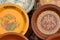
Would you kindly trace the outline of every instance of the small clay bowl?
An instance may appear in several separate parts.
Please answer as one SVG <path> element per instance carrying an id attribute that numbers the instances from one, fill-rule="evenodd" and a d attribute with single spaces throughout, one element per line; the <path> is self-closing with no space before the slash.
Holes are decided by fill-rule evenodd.
<path id="1" fill-rule="evenodd" d="M 33 14 L 31 20 L 31 25 L 34 32 L 39 38 L 44 39 L 45 39 L 50 36 L 54 34 L 57 34 L 59 30 L 60 26 L 59 27 L 60 21 L 60 16 L 59 18 L 60 14 L 60 8 L 58 6 L 50 4 L 46 4 L 48 5 L 41 6 L 37 8 L 37 9 Z M 45 12 L 46 12 L 46 13 L 45 14 Z M 52 13 L 49 13 L 50 12 Z M 56 19 L 55 20 L 55 18 L 56 18 Z M 52 19 L 52 20 L 51 21 L 51 19 Z M 55 26 L 55 24 L 56 24 L 56 25 Z M 57 26 L 57 24 L 58 24 L 58 25 Z"/>
<path id="2" fill-rule="evenodd" d="M 56 34 L 51 36 L 46 39 L 48 40 L 60 40 L 60 33 L 58 34 Z"/>
<path id="3" fill-rule="evenodd" d="M 0 40 L 28 40 L 26 37 L 21 35 L 17 33 L 13 33 L 9 32 L 11 33 L 6 33 L 2 35 L 0 35 Z"/>

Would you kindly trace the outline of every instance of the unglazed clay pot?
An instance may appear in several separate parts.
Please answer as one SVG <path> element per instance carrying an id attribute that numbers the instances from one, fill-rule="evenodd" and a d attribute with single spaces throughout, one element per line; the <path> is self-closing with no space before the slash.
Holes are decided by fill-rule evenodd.
<path id="1" fill-rule="evenodd" d="M 46 39 L 48 40 L 60 40 L 60 33 L 58 34 L 56 34 L 51 36 Z"/>
<path id="2" fill-rule="evenodd" d="M 9 32 L 11 33 L 6 33 L 2 35 L 0 35 L 0 40 L 28 40 L 26 37 L 21 35 L 17 33 L 13 33 Z"/>
<path id="3" fill-rule="evenodd" d="M 55 5 L 48 4 L 50 5 L 46 5 L 38 7 L 36 11 L 33 13 L 31 21 L 32 28 L 34 32 L 38 37 L 42 39 L 46 39 L 47 37 L 57 33 L 59 31 L 60 25 L 60 17 L 59 19 L 60 13 L 60 8 Z"/>

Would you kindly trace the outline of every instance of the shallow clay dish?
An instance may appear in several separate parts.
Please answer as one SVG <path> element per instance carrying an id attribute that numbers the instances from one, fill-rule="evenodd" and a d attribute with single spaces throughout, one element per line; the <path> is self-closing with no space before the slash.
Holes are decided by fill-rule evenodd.
<path id="1" fill-rule="evenodd" d="M 60 40 L 60 32 L 59 34 L 55 34 L 47 38 L 46 40 Z"/>
<path id="2" fill-rule="evenodd" d="M 4 5 L 0 5 L 0 34 L 3 34 L 7 32 L 15 32 L 19 33 L 23 35 L 27 32 L 29 25 L 29 19 L 27 14 L 24 9 L 17 5 L 13 4 L 2 4 Z M 1 32 L 1 30 L 2 30 L 2 31 Z"/>
<path id="3" fill-rule="evenodd" d="M 39 38 L 44 39 L 45 39 L 49 36 L 55 34 L 59 31 L 60 25 L 60 17 L 59 19 L 60 13 L 60 8 L 54 5 L 48 4 L 50 5 L 45 5 L 37 8 L 37 10 L 33 13 L 31 21 L 32 28 L 34 32 Z"/>
<path id="4" fill-rule="evenodd" d="M 26 37 L 17 33 L 7 33 L 0 35 L 0 40 L 28 40 Z"/>

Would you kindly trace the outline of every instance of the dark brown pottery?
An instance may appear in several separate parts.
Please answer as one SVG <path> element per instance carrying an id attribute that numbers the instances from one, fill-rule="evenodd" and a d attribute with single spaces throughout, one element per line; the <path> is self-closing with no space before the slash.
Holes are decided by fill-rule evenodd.
<path id="1" fill-rule="evenodd" d="M 19 35 L 21 34 L 15 33 L 10 32 L 8 33 L 7 33 L 0 35 L 0 40 L 28 40 L 25 36 Z"/>
<path id="2" fill-rule="evenodd" d="M 58 34 L 56 34 L 51 36 L 46 39 L 48 40 L 60 40 L 60 33 Z"/>
<path id="3" fill-rule="evenodd" d="M 38 7 L 36 11 L 34 12 L 32 16 L 31 21 L 32 28 L 34 32 L 38 37 L 42 39 L 46 39 L 47 37 L 57 33 L 58 32 L 48 35 L 47 35 L 43 33 L 38 29 L 37 24 L 37 19 L 40 14 L 45 11 L 50 10 L 56 12 L 59 17 L 60 15 L 60 8 L 55 5 L 49 4 L 46 5 Z M 53 15 L 54 15 L 54 14 L 53 13 Z M 48 25 L 48 27 L 49 27 L 49 26 Z M 54 32 L 54 31 L 53 30 L 53 32 Z"/>

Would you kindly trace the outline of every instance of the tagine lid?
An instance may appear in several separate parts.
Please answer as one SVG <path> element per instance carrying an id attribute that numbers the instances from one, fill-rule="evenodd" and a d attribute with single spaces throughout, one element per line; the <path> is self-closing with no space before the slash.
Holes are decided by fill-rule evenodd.
<path id="1" fill-rule="evenodd" d="M 0 4 L 10 3 L 18 5 L 25 9 L 27 13 L 30 12 L 34 5 L 35 1 L 36 0 L 0 0 Z"/>
<path id="2" fill-rule="evenodd" d="M 59 20 L 60 20 L 59 16 L 59 12 L 60 10 L 58 9 L 60 8 L 54 5 L 48 4 L 50 5 L 45 5 L 38 8 L 37 9 L 33 14 L 32 17 L 31 22 L 32 28 L 34 32 L 38 37 L 42 39 L 46 39 L 47 37 L 56 33 L 59 31 L 60 25 L 59 26 L 60 22 Z"/>
<path id="3" fill-rule="evenodd" d="M 3 34 L 9 32 L 15 32 L 19 33 L 23 35 L 27 32 L 29 24 L 29 21 L 28 16 L 24 9 L 19 6 L 18 6 L 14 4 L 2 4 L 4 5 L 0 5 L 0 34 Z"/>

